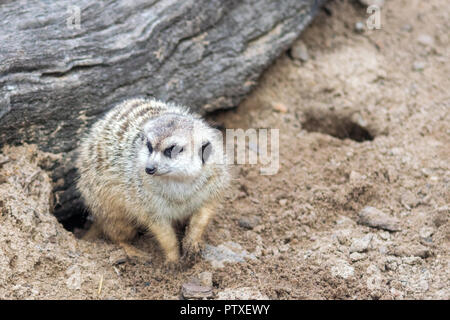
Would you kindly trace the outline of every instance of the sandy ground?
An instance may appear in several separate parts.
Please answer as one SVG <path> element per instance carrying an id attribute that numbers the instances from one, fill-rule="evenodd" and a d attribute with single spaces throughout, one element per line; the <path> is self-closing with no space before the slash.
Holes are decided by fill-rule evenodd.
<path id="1" fill-rule="evenodd" d="M 40 152 L 35 146 L 5 147 L 0 158 L 0 298 L 139 299 L 180 299 L 184 283 L 184 295 L 214 298 L 333 299 L 450 299 L 449 243 L 450 237 L 450 69 L 449 52 L 450 8 L 447 1 L 388 0 L 381 10 L 381 30 L 355 30 L 355 24 L 366 20 L 365 8 L 355 1 L 336 1 L 327 5 L 290 51 L 283 55 L 263 76 L 256 90 L 236 110 L 214 114 L 210 120 L 226 128 L 278 128 L 280 137 L 280 169 L 276 175 L 262 176 L 259 164 L 233 167 L 233 186 L 206 234 L 207 247 L 203 259 L 190 269 L 179 273 L 168 273 L 161 268 L 161 254 L 151 236 L 141 236 L 135 244 L 156 258 L 150 264 L 122 261 L 123 251 L 107 241 L 99 240 L 93 243 L 80 240 L 61 226 L 51 214 L 54 199 L 49 175 L 59 156 Z"/>

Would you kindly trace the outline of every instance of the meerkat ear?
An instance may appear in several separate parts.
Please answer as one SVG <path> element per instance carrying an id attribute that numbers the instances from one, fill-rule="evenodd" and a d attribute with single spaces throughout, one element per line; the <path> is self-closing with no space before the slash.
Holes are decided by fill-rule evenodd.
<path id="1" fill-rule="evenodd" d="M 203 144 L 199 151 L 199 155 L 201 159 L 203 164 L 205 164 L 205 163 L 211 154 L 212 150 L 212 146 L 210 142 L 208 140 L 205 144 L 204 142 Z"/>

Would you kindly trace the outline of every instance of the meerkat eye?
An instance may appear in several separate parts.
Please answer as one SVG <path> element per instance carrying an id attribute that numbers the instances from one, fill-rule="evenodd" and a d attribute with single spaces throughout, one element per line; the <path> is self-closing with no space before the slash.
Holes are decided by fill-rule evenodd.
<path id="1" fill-rule="evenodd" d="M 153 151 L 153 148 L 150 142 L 151 141 L 147 141 L 147 147 L 149 151 L 150 155 Z"/>
<path id="2" fill-rule="evenodd" d="M 166 148 L 164 151 L 164 155 L 169 158 L 173 157 L 172 156 L 172 153 L 174 146 L 170 146 L 172 147 Z"/>
<path id="3" fill-rule="evenodd" d="M 169 158 L 173 158 L 174 157 L 185 150 L 184 149 L 183 147 L 176 146 L 178 145 L 174 145 L 170 147 L 169 147 L 164 150 L 164 155 Z"/>
<path id="4" fill-rule="evenodd" d="M 205 164 L 205 163 L 209 157 L 211 153 L 212 149 L 211 143 L 208 141 L 205 143 L 204 143 L 199 151 L 199 155 L 201 159 L 203 164 Z"/>

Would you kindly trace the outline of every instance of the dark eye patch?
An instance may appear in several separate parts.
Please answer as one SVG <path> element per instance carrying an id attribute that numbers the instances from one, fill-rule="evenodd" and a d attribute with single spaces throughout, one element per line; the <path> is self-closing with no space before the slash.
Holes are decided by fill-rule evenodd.
<path id="1" fill-rule="evenodd" d="M 212 146 L 210 142 L 208 141 L 205 143 L 204 143 L 199 151 L 200 158 L 202 159 L 202 163 L 205 164 L 205 163 L 211 154 L 212 150 Z"/>
<path id="2" fill-rule="evenodd" d="M 153 151 L 153 148 L 150 142 L 151 141 L 147 141 L 147 147 L 149 151 L 150 155 Z"/>
<path id="3" fill-rule="evenodd" d="M 184 148 L 176 145 L 172 145 L 174 146 L 169 147 L 164 150 L 164 155 L 169 158 L 173 158 L 174 157 L 180 153 L 184 151 Z"/>

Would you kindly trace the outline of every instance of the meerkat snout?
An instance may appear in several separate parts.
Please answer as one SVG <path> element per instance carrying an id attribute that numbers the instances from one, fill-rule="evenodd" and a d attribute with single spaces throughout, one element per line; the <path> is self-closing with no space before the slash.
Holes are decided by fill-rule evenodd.
<path id="1" fill-rule="evenodd" d="M 153 175 L 156 171 L 157 170 L 156 166 L 147 166 L 145 170 L 146 173 L 150 175 Z"/>

